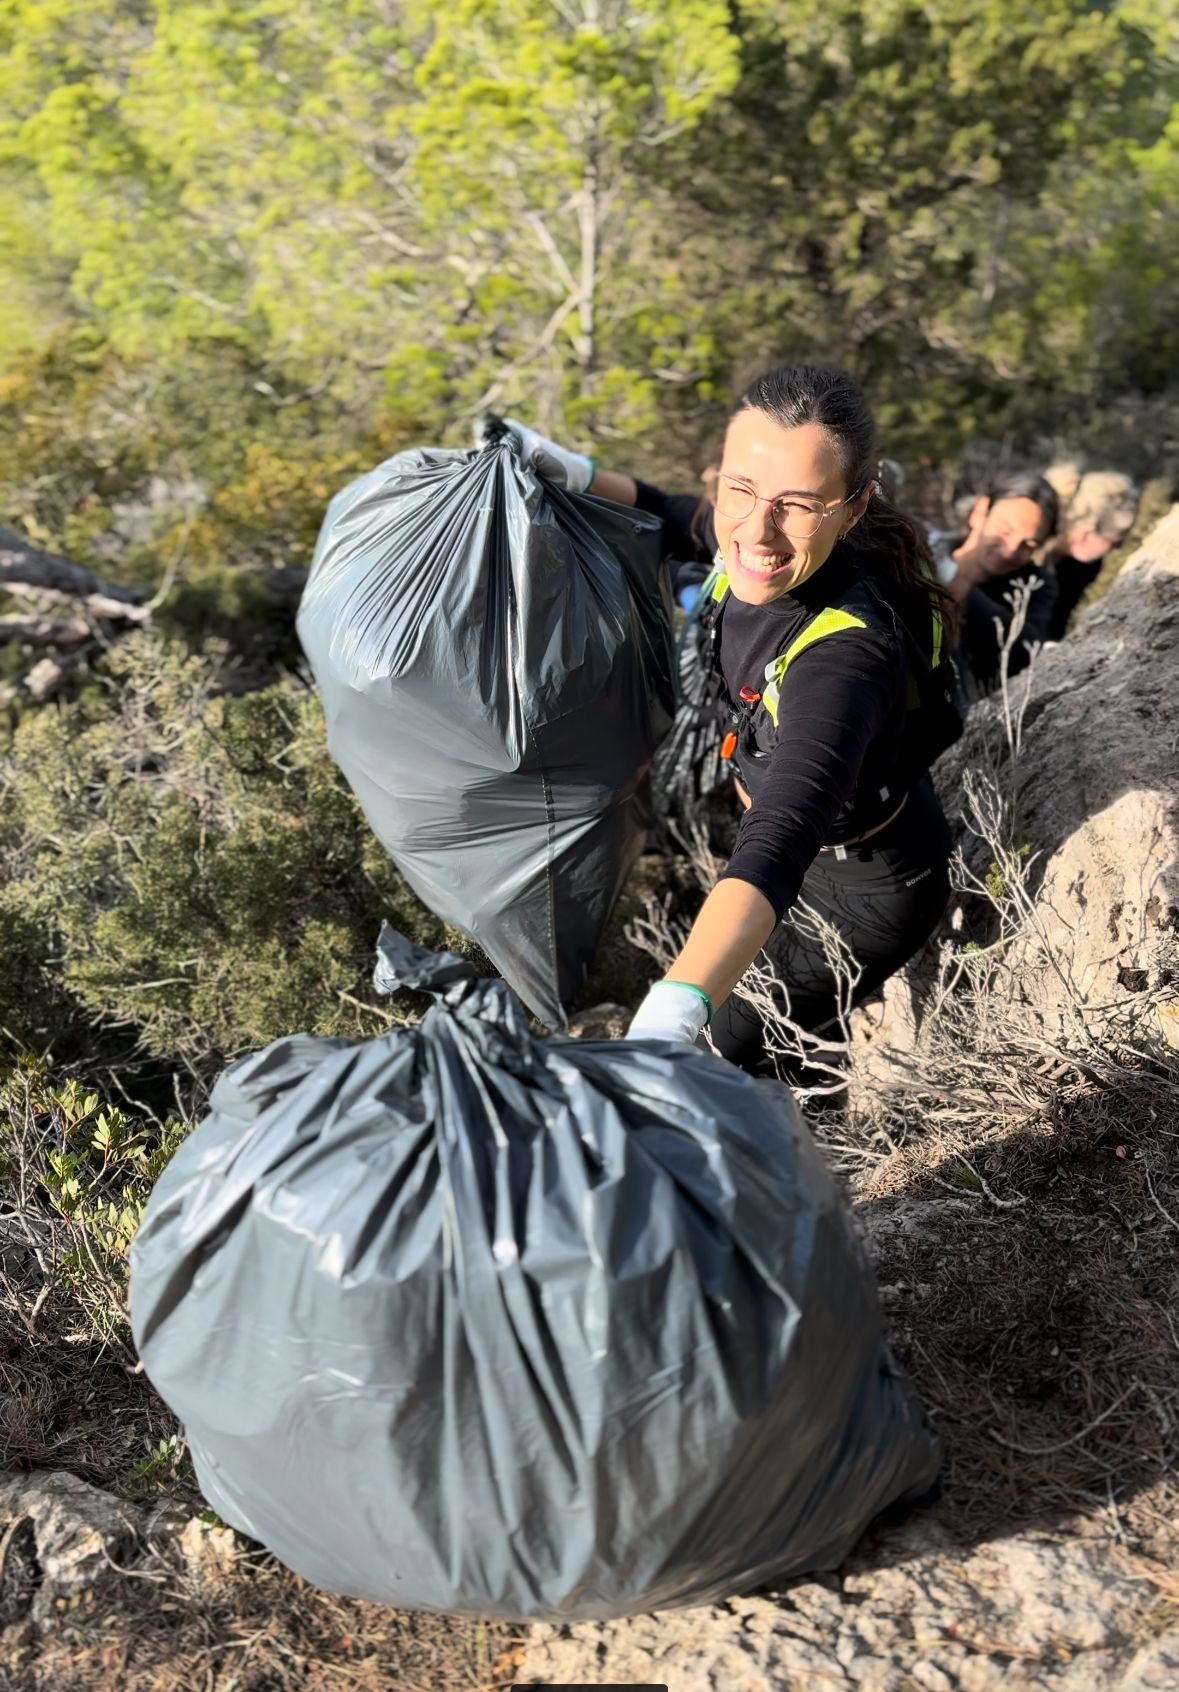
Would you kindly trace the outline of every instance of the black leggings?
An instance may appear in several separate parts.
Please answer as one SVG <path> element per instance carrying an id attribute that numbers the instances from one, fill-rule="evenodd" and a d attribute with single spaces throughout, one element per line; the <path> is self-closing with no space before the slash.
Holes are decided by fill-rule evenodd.
<path id="1" fill-rule="evenodd" d="M 927 777 L 914 786 L 900 815 L 862 846 L 849 847 L 844 860 L 825 852 L 816 857 L 802 883 L 800 901 L 820 913 L 838 930 L 863 971 L 855 996 L 857 1002 L 872 993 L 919 950 L 942 918 L 949 896 L 948 863 L 952 842 L 942 809 Z M 818 940 L 804 931 L 805 918 L 790 910 L 764 948 L 789 994 L 789 1014 L 802 1028 L 820 1034 L 838 1015 L 836 982 Z M 731 995 L 713 1018 L 710 1032 L 719 1052 L 741 1068 L 754 1072 L 766 1061 L 763 1017 L 737 995 Z"/>

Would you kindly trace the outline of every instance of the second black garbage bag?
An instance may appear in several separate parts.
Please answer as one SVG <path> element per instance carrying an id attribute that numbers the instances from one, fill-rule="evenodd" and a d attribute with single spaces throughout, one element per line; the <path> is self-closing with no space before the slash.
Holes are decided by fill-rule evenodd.
<path id="1" fill-rule="evenodd" d="M 160 1178 L 133 1249 L 130 1311 L 148 1376 L 184 1423 L 202 1490 L 218 1514 L 321 1587 L 395 1605 L 507 1618 L 602 1618 L 722 1597 L 763 1582 L 837 1566 L 874 1515 L 935 1479 L 938 1444 L 884 1345 L 875 1282 L 848 1211 L 785 1088 L 751 1079 L 706 1051 L 663 1044 L 538 1038 L 503 983 L 477 981 L 466 962 L 423 952 L 386 930 L 380 977 L 436 995 L 423 1021 L 363 1043 L 295 1036 L 241 1062 L 218 1083 L 210 1113 Z"/>
<path id="2" fill-rule="evenodd" d="M 572 496 L 522 466 L 509 436 L 469 451 L 418 448 L 392 458 L 342 491 L 329 505 L 298 616 L 298 632 L 323 697 L 330 749 L 382 844 L 427 907 L 474 938 L 536 1015 L 557 1028 L 585 979 L 609 916 L 650 825 L 649 778 L 655 748 L 669 726 L 673 705 L 671 604 L 658 519 L 588 496 Z"/>

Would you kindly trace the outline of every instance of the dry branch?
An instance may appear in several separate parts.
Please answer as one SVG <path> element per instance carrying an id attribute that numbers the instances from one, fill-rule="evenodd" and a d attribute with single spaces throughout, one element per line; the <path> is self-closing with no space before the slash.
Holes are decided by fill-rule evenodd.
<path id="1" fill-rule="evenodd" d="M 33 647 L 71 648 L 93 639 L 93 627 L 85 618 L 58 619 L 38 615 L 0 614 L 0 646 L 17 643 Z"/>
<path id="2" fill-rule="evenodd" d="M 123 606 L 139 604 L 143 597 L 141 590 L 104 580 L 88 569 L 33 545 L 11 529 L 0 527 L 0 587 L 11 592 L 14 585 L 42 589 L 75 599 L 96 595 Z"/>
<path id="3" fill-rule="evenodd" d="M 0 591 L 31 602 L 31 612 L 0 614 L 0 646 L 15 645 L 46 653 L 24 676 L 21 686 L 5 689 L 2 697 L 9 700 L 22 694 L 40 703 L 54 696 L 86 660 L 109 644 L 111 639 L 150 619 L 152 606 L 143 604 L 142 590 L 106 580 L 87 568 L 36 546 L 11 529 L 0 527 Z M 69 613 L 60 617 L 46 614 L 50 606 L 69 606 Z"/>
<path id="4" fill-rule="evenodd" d="M 26 599 L 41 607 L 64 603 L 74 606 L 93 617 L 111 621 L 143 622 L 151 615 L 148 606 L 114 599 L 107 593 L 90 593 L 79 596 L 57 589 L 26 582 L 8 580 L 3 583 L 3 590 L 14 597 Z"/>

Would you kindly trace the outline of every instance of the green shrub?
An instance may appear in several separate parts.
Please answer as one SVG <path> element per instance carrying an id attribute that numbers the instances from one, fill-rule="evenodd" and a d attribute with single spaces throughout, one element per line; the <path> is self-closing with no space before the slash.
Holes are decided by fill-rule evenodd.
<path id="1" fill-rule="evenodd" d="M 54 1076 L 41 1061 L 26 1055 L 0 1074 L 0 1164 L 6 1184 L 18 1199 L 18 1214 L 33 1227 L 41 1215 L 48 1225 L 41 1257 L 50 1288 L 83 1312 L 90 1330 L 101 1340 L 126 1341 L 128 1253 L 155 1182 L 185 1136 L 188 1127 L 175 1119 L 157 1121 L 116 1106 L 76 1079 Z"/>
<path id="2" fill-rule="evenodd" d="M 24 714 L 0 763 L 3 805 L 0 815 L 0 934 L 23 940 L 23 965 L 0 981 L 0 1025 L 25 1034 L 75 1006 L 101 1021 L 132 1025 L 147 1052 L 206 1073 L 236 1054 L 298 1030 L 362 1037 L 379 1031 L 391 1018 L 368 988 L 378 923 L 385 916 L 421 943 L 464 945 L 419 905 L 376 842 L 328 756 L 318 698 L 293 678 L 239 698 L 217 693 L 217 669 L 207 657 L 188 655 L 150 633 L 136 633 L 115 648 L 79 699 Z"/>

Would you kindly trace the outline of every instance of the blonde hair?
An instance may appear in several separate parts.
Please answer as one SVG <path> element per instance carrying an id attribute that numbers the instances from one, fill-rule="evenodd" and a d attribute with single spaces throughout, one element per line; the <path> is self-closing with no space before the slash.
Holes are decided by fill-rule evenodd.
<path id="1" fill-rule="evenodd" d="M 1047 469 L 1043 475 L 1058 495 L 1062 514 L 1060 528 L 1062 532 L 1079 527 L 1089 528 L 1106 538 L 1117 538 L 1133 524 L 1138 509 L 1138 492 L 1134 483 L 1128 476 L 1114 471 L 1083 472 L 1076 462 L 1062 462 Z"/>

